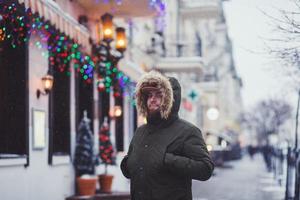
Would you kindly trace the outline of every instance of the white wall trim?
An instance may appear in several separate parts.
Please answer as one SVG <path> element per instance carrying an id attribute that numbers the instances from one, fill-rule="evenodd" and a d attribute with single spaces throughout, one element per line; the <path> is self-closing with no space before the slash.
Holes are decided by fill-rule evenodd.
<path id="1" fill-rule="evenodd" d="M 53 155 L 52 160 L 52 165 L 67 165 L 71 163 L 71 159 L 69 155 L 64 155 L 56 156 L 58 155 Z"/>
<path id="2" fill-rule="evenodd" d="M 4 159 L 0 159 L 0 167 L 5 166 L 21 165 L 25 165 L 27 163 L 27 159 L 25 158 L 6 158 Z"/>

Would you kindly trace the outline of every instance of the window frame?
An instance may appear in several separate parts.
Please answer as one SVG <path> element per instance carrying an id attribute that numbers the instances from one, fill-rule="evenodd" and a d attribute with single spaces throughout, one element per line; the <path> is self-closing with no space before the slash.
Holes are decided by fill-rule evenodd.
<path id="1" fill-rule="evenodd" d="M 54 81 L 52 90 L 50 94 L 49 95 L 49 112 L 48 116 L 49 132 L 49 147 L 48 164 L 51 165 L 62 165 L 71 163 L 71 76 L 66 77 L 68 76 L 58 73 L 62 73 L 57 70 L 53 69 L 49 66 L 50 73 L 53 75 Z M 54 135 L 58 135 L 54 133 L 57 131 L 62 131 L 58 129 L 54 130 L 57 126 L 54 126 L 56 114 L 53 112 L 57 112 L 57 108 L 55 108 L 56 101 L 58 100 L 57 95 L 56 97 L 54 93 L 58 94 L 60 96 L 61 92 L 55 90 L 55 88 L 54 84 L 64 85 L 66 84 L 61 84 L 61 80 L 63 79 L 63 75 L 64 76 L 69 79 L 67 80 L 68 84 L 65 91 L 68 96 L 66 97 L 61 97 L 63 98 L 67 98 L 67 103 L 68 109 L 65 111 L 68 112 L 67 119 L 62 121 L 64 121 L 69 124 L 68 125 L 67 129 L 68 129 L 64 136 L 65 136 L 63 146 L 67 144 L 67 151 L 53 151 L 58 147 L 53 145 L 59 145 L 55 143 Z M 71 63 L 68 63 L 69 67 L 71 66 Z"/>
<path id="2" fill-rule="evenodd" d="M 24 61 L 22 66 L 18 65 L 19 62 L 20 64 L 20 59 L 14 59 L 13 57 L 9 60 L 12 60 L 16 62 L 15 66 L 18 66 L 24 68 L 24 71 L 19 72 L 19 71 L 15 73 L 20 73 L 24 72 L 24 76 L 21 77 L 24 78 L 24 103 L 24 114 L 23 112 L 24 117 L 23 126 L 24 126 L 23 135 L 24 148 L 21 154 L 13 151 L 18 151 L 19 150 L 13 148 L 11 153 L 0 153 L 0 166 L 25 165 L 24 166 L 24 167 L 28 167 L 30 163 L 29 158 L 29 47 L 28 43 L 24 43 L 21 47 L 17 46 L 15 50 L 19 49 L 17 48 L 22 48 L 23 51 Z M 9 43 L 9 41 L 3 41 L 1 45 L 6 47 L 3 47 L 3 51 L 4 51 L 8 49 L 6 45 L 10 46 L 11 49 L 12 48 Z M 1 84 L 3 88 L 6 85 L 12 85 L 10 84 Z M 10 49 L 10 52 L 14 50 Z M 11 81 L 15 82 L 15 79 Z M 4 43 L 7 42 L 7 44 Z M 14 95 L 15 96 L 16 92 Z"/>

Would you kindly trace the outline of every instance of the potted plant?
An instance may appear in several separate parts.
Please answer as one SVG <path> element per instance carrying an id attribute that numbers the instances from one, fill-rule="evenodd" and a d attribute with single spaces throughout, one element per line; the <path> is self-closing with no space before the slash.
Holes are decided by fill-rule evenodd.
<path id="1" fill-rule="evenodd" d="M 95 156 L 93 147 L 94 143 L 94 138 L 92 132 L 90 128 L 90 121 L 87 117 L 86 111 L 84 111 L 84 116 L 79 125 L 78 130 L 76 141 L 75 154 L 74 164 L 76 176 L 77 187 L 79 195 L 94 195 L 96 190 L 97 177 L 94 176 L 95 172 L 95 165 L 97 164 L 97 160 Z"/>
<path id="2" fill-rule="evenodd" d="M 107 166 L 110 165 L 114 165 L 116 164 L 115 159 L 115 155 L 113 147 L 110 139 L 110 135 L 108 121 L 107 117 L 105 117 L 102 125 L 100 129 L 99 138 L 99 156 L 101 160 L 102 161 L 100 162 L 105 164 L 105 170 L 104 174 L 100 174 L 98 177 L 100 186 L 100 192 L 105 193 L 111 193 L 111 189 L 113 177 L 114 176 L 107 173 Z"/>

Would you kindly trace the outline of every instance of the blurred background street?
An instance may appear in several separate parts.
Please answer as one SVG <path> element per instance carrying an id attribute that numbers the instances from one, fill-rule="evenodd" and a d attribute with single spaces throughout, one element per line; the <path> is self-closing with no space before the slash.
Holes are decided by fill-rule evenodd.
<path id="1" fill-rule="evenodd" d="M 267 199 L 272 200 L 280 200 L 284 199 L 285 189 L 285 185 L 282 183 L 281 187 L 274 177 L 274 173 L 267 172 L 262 156 L 258 154 L 251 159 L 247 154 L 241 160 L 228 162 L 222 167 L 216 168 L 215 174 L 211 179 L 206 182 L 201 182 L 193 181 L 193 196 L 195 200 L 263 200 Z"/>

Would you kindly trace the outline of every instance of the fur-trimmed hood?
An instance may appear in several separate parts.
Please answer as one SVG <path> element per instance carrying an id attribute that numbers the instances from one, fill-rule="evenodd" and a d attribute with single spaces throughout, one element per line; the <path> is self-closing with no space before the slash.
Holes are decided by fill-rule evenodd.
<path id="1" fill-rule="evenodd" d="M 138 82 L 136 88 L 136 95 L 137 109 L 140 114 L 146 117 L 148 117 L 147 108 L 147 97 L 142 91 L 143 87 L 155 86 L 155 87 L 160 89 L 163 95 L 162 102 L 161 111 L 160 109 L 160 114 L 163 119 L 167 119 L 169 116 L 171 112 L 173 104 L 173 90 L 170 82 L 168 78 L 164 76 L 160 73 L 155 71 L 151 71 L 143 76 Z"/>

